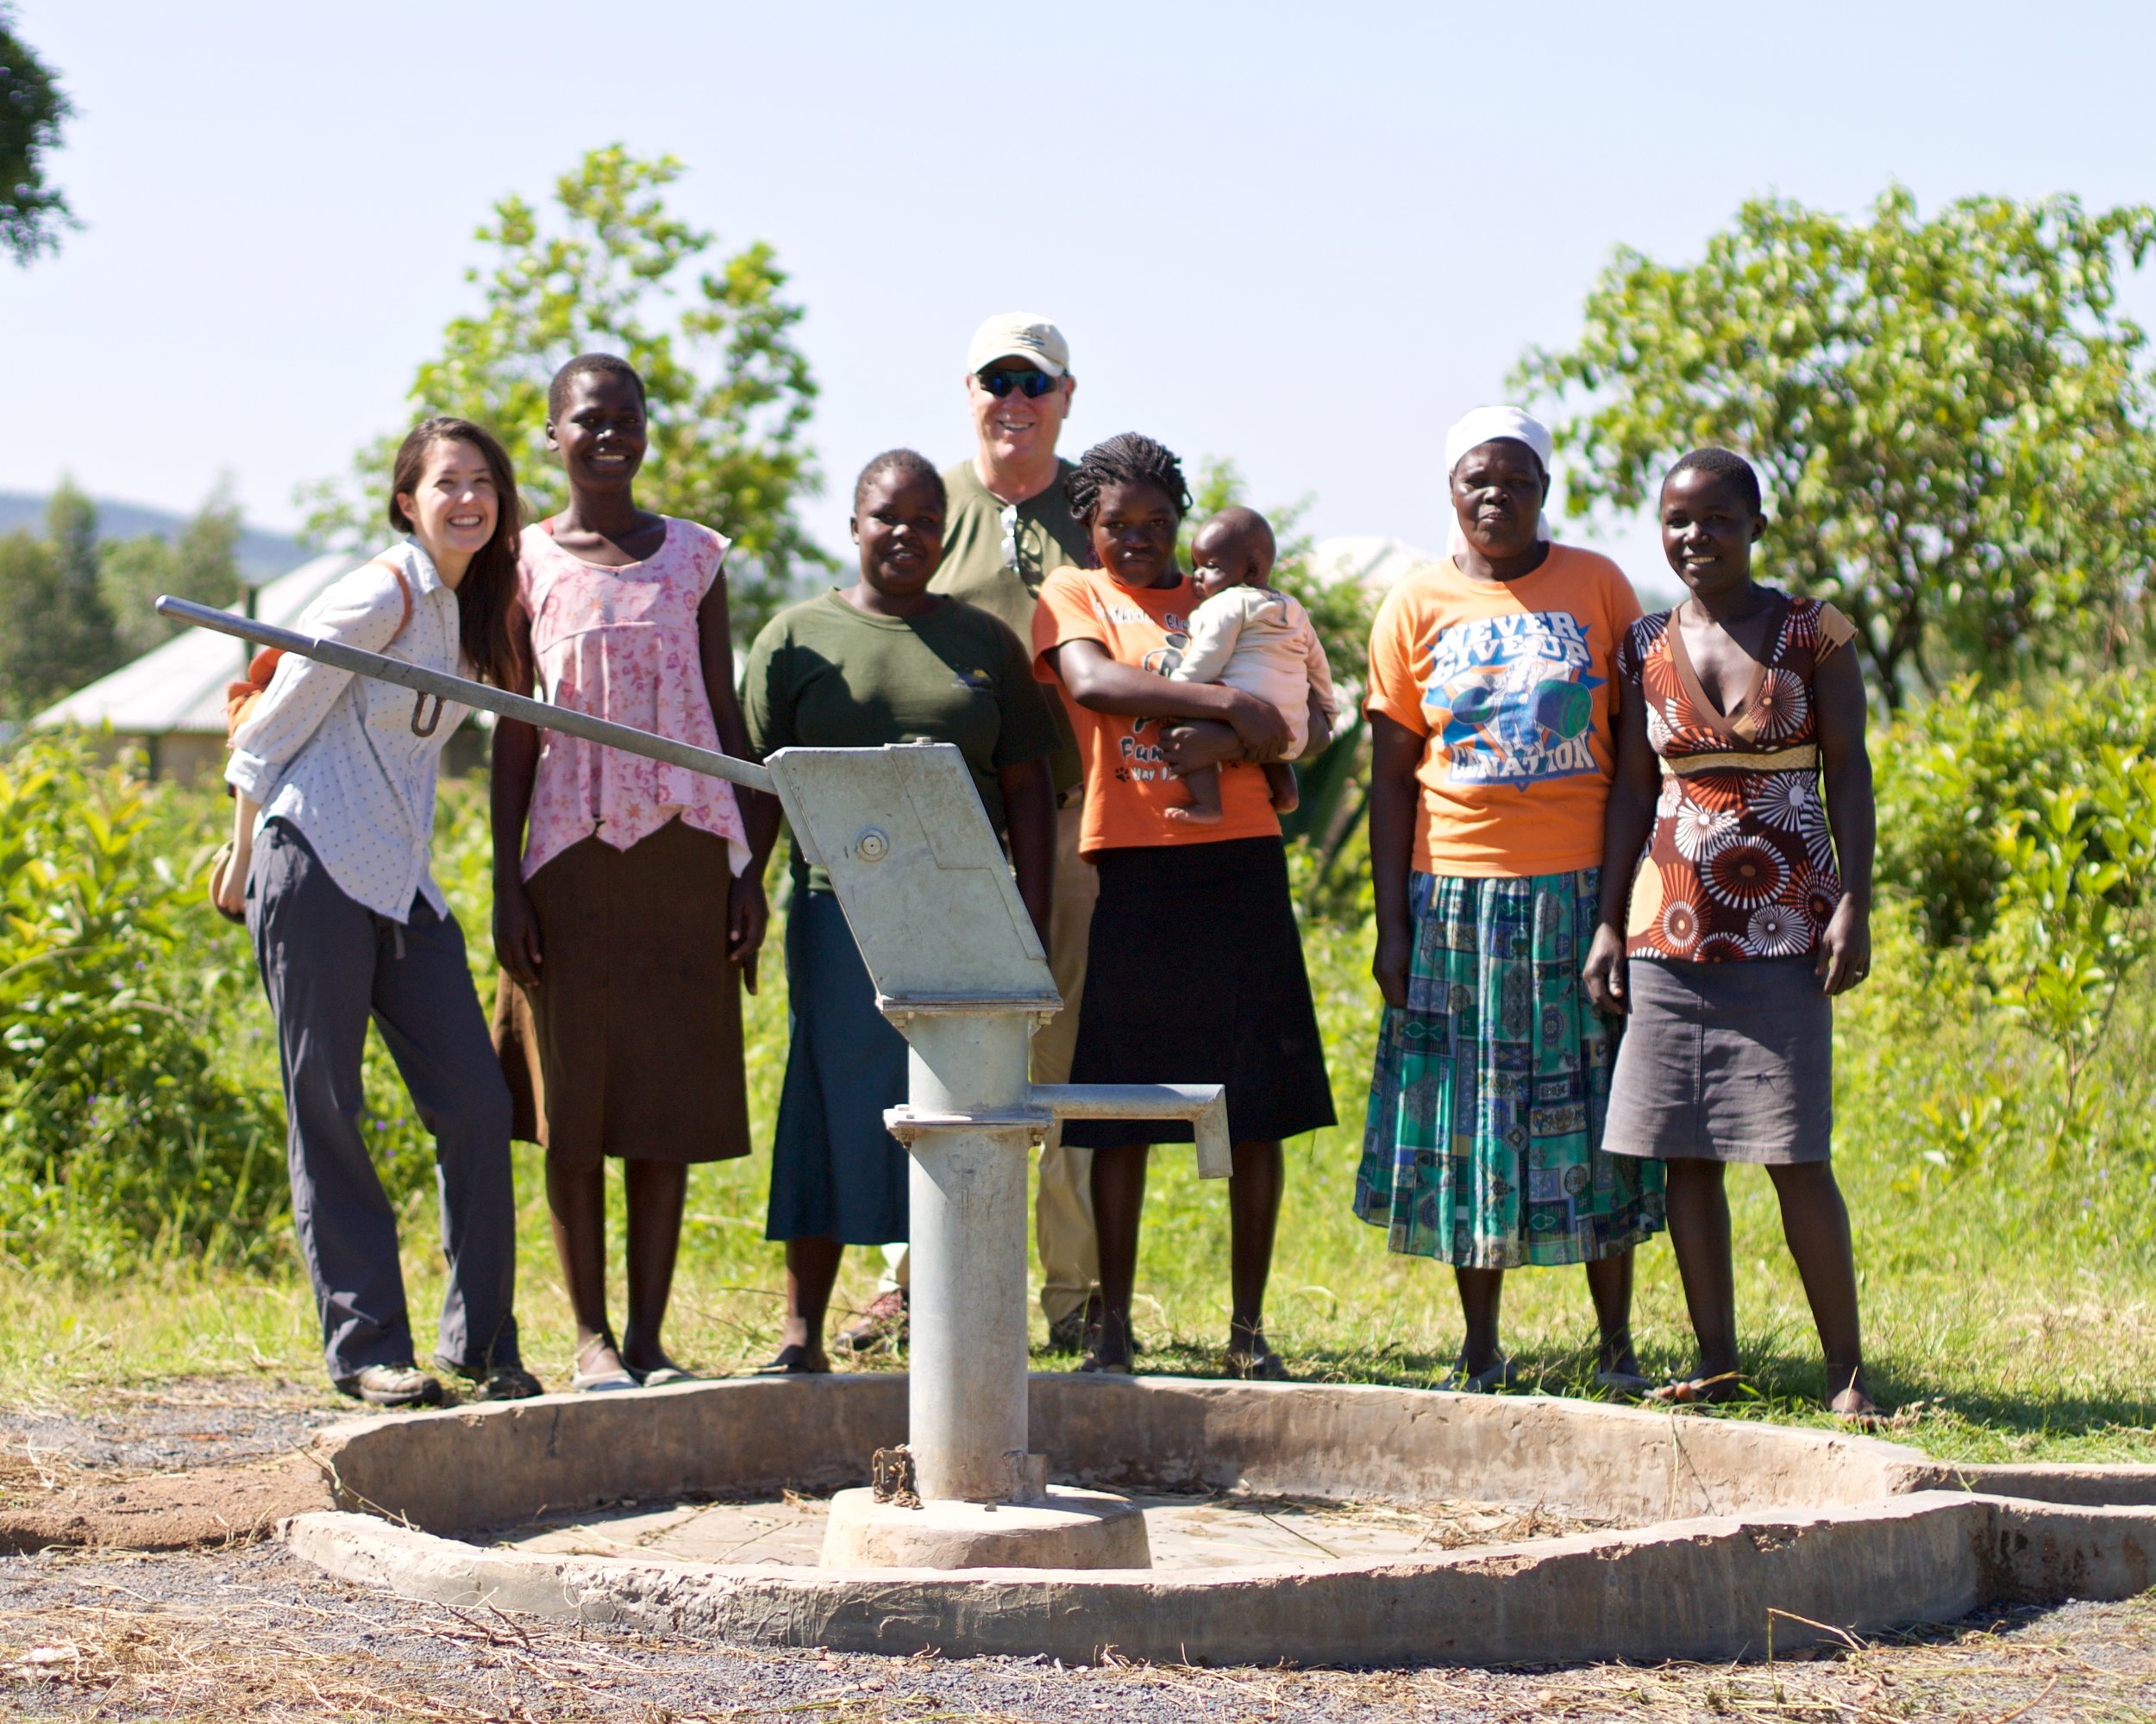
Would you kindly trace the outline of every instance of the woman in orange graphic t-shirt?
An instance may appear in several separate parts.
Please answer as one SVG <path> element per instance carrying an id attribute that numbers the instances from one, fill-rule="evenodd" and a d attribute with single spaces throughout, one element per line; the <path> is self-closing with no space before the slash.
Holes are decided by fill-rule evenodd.
<path id="1" fill-rule="evenodd" d="M 1520 1265 L 1584 1263 L 1602 1338 L 1595 1382 L 1608 1392 L 1645 1392 L 1629 1336 L 1633 1246 L 1664 1224 L 1659 1167 L 1604 1155 L 1601 1144 L 1619 1025 L 1589 1003 L 1580 975 L 1597 923 L 1603 815 L 1613 766 L 1610 715 L 1614 652 L 1639 607 L 1622 574 L 1605 558 L 1550 542 L 1541 511 L 1548 487 L 1549 433 L 1517 408 L 1483 408 L 1469 414 L 1447 436 L 1446 459 L 1457 525 L 1451 557 L 1410 574 L 1385 600 L 1372 631 L 1369 698 L 1374 749 L 1369 831 L 1378 942 L 1373 968 L 1385 1005 L 1354 1206 L 1359 1217 L 1388 1230 L 1390 1249 L 1452 1263 L 1464 1314 L 1464 1342 L 1446 1386 L 1480 1392 L 1508 1387 L 1514 1375 L 1497 1341 L 1503 1271 Z"/>
<path id="2" fill-rule="evenodd" d="M 1099 874 L 1072 1082 L 1223 1083 L 1234 1157 L 1230 1182 L 1232 1307 L 1227 1366 L 1234 1375 L 1283 1379 L 1287 1368 L 1263 1336 L 1262 1308 L 1284 1180 L 1282 1140 L 1333 1122 L 1331 1095 L 1288 884 L 1284 851 L 1264 774 L 1255 764 L 1228 762 L 1221 771 L 1222 820 L 1201 825 L 1169 817 L 1188 802 L 1170 768 L 1200 763 L 1163 736 L 1163 720 L 1210 719 L 1230 725 L 1250 761 L 1276 758 L 1288 729 L 1272 705 L 1225 685 L 1173 682 L 1197 593 L 1175 561 L 1176 530 L 1191 501 L 1176 457 L 1153 440 L 1125 434 L 1088 450 L 1067 483 L 1073 510 L 1088 530 L 1099 569 L 1058 569 L 1041 586 L 1033 632 L 1039 674 L 1060 681 L 1070 704 L 1087 778 L 1081 852 Z M 1191 1139 L 1188 1121 L 1069 1121 L 1065 1145 L 1090 1150 L 1103 1313 L 1081 1370 L 1128 1371 L 1132 1356 L 1130 1312 L 1150 1144 Z M 1325 743 L 1321 714 L 1308 745 Z"/>

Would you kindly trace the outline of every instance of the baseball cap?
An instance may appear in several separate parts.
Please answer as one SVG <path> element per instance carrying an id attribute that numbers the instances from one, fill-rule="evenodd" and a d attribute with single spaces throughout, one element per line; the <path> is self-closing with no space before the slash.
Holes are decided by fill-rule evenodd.
<path id="1" fill-rule="evenodd" d="M 1031 362 L 1052 379 L 1062 377 L 1069 367 L 1069 350 L 1061 329 L 1044 317 L 1031 312 L 1012 312 L 991 317 L 976 329 L 969 346 L 967 369 L 976 373 L 1001 358 L 1018 358 Z"/>

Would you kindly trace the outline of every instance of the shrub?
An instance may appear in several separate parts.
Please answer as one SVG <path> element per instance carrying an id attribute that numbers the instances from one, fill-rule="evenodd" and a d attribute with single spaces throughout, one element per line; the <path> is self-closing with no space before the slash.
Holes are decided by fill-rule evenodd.
<path id="1" fill-rule="evenodd" d="M 229 1006 L 250 980 L 243 950 L 209 944 L 192 920 L 210 918 L 198 879 L 209 846 L 175 868 L 158 831 L 159 796 L 118 765 L 100 767 L 81 739 L 36 737 L 0 762 L 0 1253 L 30 1266 L 111 1272 L 155 1257 L 186 1254 L 257 1263 L 282 1250 L 286 1192 L 274 1099 L 235 1076 L 224 1043 Z"/>

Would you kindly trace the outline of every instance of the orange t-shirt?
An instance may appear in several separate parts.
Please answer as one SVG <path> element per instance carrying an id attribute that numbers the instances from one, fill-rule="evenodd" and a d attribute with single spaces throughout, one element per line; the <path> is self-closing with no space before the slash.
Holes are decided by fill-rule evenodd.
<path id="1" fill-rule="evenodd" d="M 1554 544 L 1541 568 L 1506 584 L 1470 580 L 1449 559 L 1411 571 L 1383 601 L 1372 630 L 1367 708 L 1428 739 L 1417 776 L 1423 792 L 1414 832 L 1413 866 L 1421 871 L 1455 876 L 1528 877 L 1590 868 L 1601 862 L 1607 789 L 1614 769 L 1614 659 L 1617 644 L 1641 608 L 1626 579 L 1612 561 L 1594 553 Z"/>
<path id="2" fill-rule="evenodd" d="M 1164 809 L 1187 804 L 1188 796 L 1163 763 L 1158 720 L 1091 712 L 1066 699 L 1086 773 L 1080 852 L 1088 856 L 1106 849 L 1213 843 L 1280 833 L 1263 771 L 1254 767 L 1231 763 L 1220 768 L 1223 818 L 1216 824 L 1197 825 L 1166 818 Z M 1187 618 L 1199 599 L 1186 576 L 1172 587 L 1127 589 L 1106 571 L 1068 567 L 1053 571 L 1039 587 L 1033 624 L 1036 674 L 1045 682 L 1057 680 L 1043 655 L 1073 640 L 1094 640 L 1116 661 L 1168 675 L 1188 644 Z"/>

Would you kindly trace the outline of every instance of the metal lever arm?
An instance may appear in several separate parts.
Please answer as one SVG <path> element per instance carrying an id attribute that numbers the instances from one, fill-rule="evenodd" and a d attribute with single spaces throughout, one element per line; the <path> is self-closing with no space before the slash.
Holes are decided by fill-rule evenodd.
<path id="1" fill-rule="evenodd" d="M 1233 1169 L 1224 1088 L 1219 1085 L 1114 1084 L 1101 1085 L 1033 1085 L 1027 1091 L 1031 1106 L 1061 1119 L 1186 1119 L 1194 1121 L 1198 1170 L 1202 1178 L 1228 1177 Z"/>
<path id="2" fill-rule="evenodd" d="M 160 596 L 154 607 L 160 615 L 434 696 L 686 768 L 752 789 L 776 793 L 771 774 L 760 765 L 473 681 L 169 596 Z M 423 736 L 432 730 L 420 730 L 416 708 L 413 728 Z"/>

